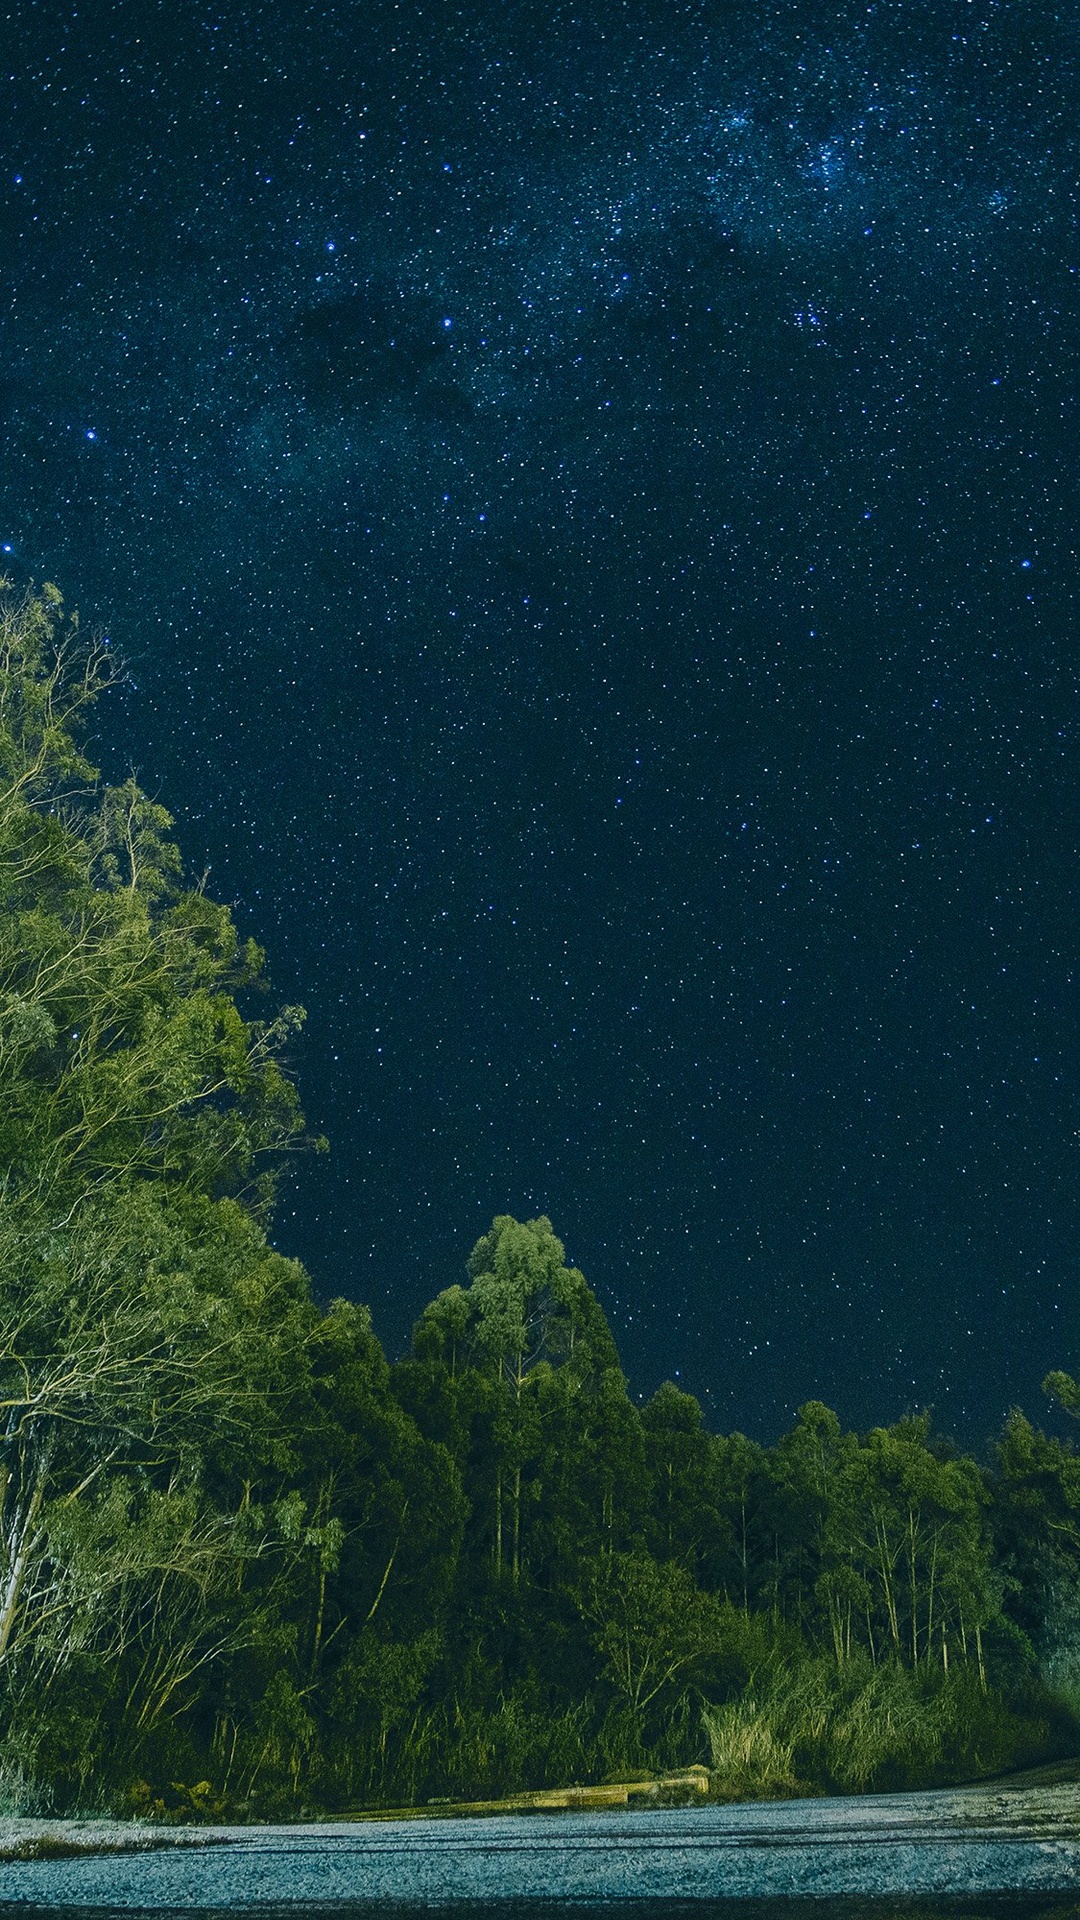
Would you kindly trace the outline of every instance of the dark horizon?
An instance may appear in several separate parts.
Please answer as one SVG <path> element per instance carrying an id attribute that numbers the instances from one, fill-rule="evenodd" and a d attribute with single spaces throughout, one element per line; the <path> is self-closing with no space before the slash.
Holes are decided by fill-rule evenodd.
<path id="1" fill-rule="evenodd" d="M 1014 1403 L 1043 1422 L 1042 1376 L 1079 1360 L 1075 786 L 1079 255 L 1075 158 L 1076 23 L 1051 6 L 778 4 L 727 18 L 690 0 L 586 10 L 479 4 L 465 20 L 374 0 L 365 10 L 272 4 L 225 15 L 121 2 L 97 20 L 16 8 L 3 80 L 9 156 L 0 207 L 11 294 L 5 310 L 0 544 L 15 578 L 53 579 L 130 662 L 130 687 L 100 709 L 96 749 L 110 777 L 129 769 L 175 814 L 184 857 L 267 950 L 275 995 L 309 1010 L 294 1062 L 310 1127 L 332 1143 L 286 1182 L 274 1242 L 307 1264 L 318 1295 L 366 1300 L 391 1355 L 497 1213 L 546 1214 L 608 1313 L 635 1393 L 670 1377 L 701 1400 L 710 1425 L 772 1439 L 812 1397 L 862 1431 L 924 1404 L 965 1444 L 983 1442 Z"/>

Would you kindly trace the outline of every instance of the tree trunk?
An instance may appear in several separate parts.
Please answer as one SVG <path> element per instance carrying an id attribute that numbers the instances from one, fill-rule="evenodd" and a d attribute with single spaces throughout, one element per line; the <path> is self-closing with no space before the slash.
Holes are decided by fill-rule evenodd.
<path id="1" fill-rule="evenodd" d="M 5 1527 L 6 1567 L 0 1592 L 0 1662 L 5 1658 L 16 1627 L 25 1579 L 35 1549 L 40 1542 L 38 1523 L 46 1486 L 48 1471 L 47 1453 L 43 1450 L 39 1455 L 28 1500 L 21 1513 L 17 1507 L 10 1527 Z"/>
<path id="2" fill-rule="evenodd" d="M 521 1504 L 521 1469 L 519 1464 L 515 1469 L 514 1479 L 513 1510 L 512 1578 L 516 1585 L 518 1581 L 520 1570 L 520 1526 Z"/>

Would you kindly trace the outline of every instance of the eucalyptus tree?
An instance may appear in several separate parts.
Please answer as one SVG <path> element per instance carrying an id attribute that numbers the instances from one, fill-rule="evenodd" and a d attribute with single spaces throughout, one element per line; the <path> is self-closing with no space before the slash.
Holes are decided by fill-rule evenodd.
<path id="1" fill-rule="evenodd" d="M 817 1403 L 809 1403 L 772 1453 L 768 1464 L 775 1500 L 777 1604 L 815 1641 L 827 1644 L 840 1664 L 860 1651 L 915 1667 L 970 1659 L 985 1680 L 983 1630 L 1001 1617 L 1002 1588 L 995 1571 L 987 1517 L 988 1493 L 977 1464 L 933 1445 L 928 1416 L 911 1417 L 862 1437 L 844 1432 L 835 1413 Z"/>
<path id="2" fill-rule="evenodd" d="M 719 1511 L 729 1530 L 729 1547 L 722 1564 L 718 1586 L 748 1613 L 752 1600 L 761 1605 L 773 1564 L 768 1457 L 765 1448 L 737 1431 L 729 1435 L 710 1436 L 710 1442 Z M 775 1605 L 775 1588 L 771 1593 Z"/>
<path id="3" fill-rule="evenodd" d="M 983 1631 L 1001 1616 L 1002 1589 L 994 1568 L 987 1517 L 988 1493 L 977 1463 L 968 1457 L 952 1458 L 931 1446 L 929 1417 L 924 1415 L 871 1431 L 860 1451 L 852 1521 L 863 1576 L 875 1603 L 878 1643 L 910 1666 L 938 1664 L 947 1672 L 951 1658 L 972 1659 L 985 1683 Z"/>
<path id="4" fill-rule="evenodd" d="M 423 1312 L 414 1335 L 415 1366 L 402 1372 L 403 1391 L 415 1411 L 426 1405 L 448 1439 L 453 1436 L 494 1575 L 520 1583 L 529 1557 L 527 1516 L 534 1516 L 549 1536 L 560 1524 L 550 1505 L 571 1471 L 576 1477 L 573 1500 L 584 1494 L 586 1481 L 600 1508 L 598 1524 L 613 1536 L 621 1466 L 599 1438 L 629 1405 L 617 1354 L 603 1312 L 580 1271 L 566 1264 L 564 1249 L 546 1217 L 522 1223 L 504 1214 L 476 1244 L 468 1261 L 469 1287 L 449 1287 Z"/>
<path id="5" fill-rule="evenodd" d="M 187 1626 L 163 1631 L 188 1599 L 193 1618 L 240 1558 L 263 1550 L 240 1483 L 271 1459 L 286 1469 L 288 1409 L 301 1381 L 314 1313 L 303 1274 L 268 1248 L 261 1226 L 281 1157 L 302 1134 L 296 1098 L 279 1058 L 301 1015 L 291 1009 L 265 1023 L 244 1018 L 236 997 L 261 985 L 262 957 L 254 943 L 240 941 L 227 910 L 184 881 L 168 814 L 130 781 L 109 789 L 88 760 L 80 736 L 90 709 L 115 675 L 109 648 L 82 635 L 53 588 L 0 605 L 0 1470 L 0 1675 L 13 1699 L 27 1673 L 54 1673 L 96 1641 L 117 1671 L 120 1652 L 153 1640 L 155 1651 L 140 1660 L 143 1718 L 174 1703 L 213 1642 Z M 211 1515 L 204 1490 L 209 1454 L 234 1506 Z"/>
<path id="6" fill-rule="evenodd" d="M 723 1584 L 733 1544 L 733 1526 L 721 1507 L 723 1493 L 715 1445 L 705 1428 L 702 1410 L 696 1399 L 667 1381 L 642 1408 L 641 1419 L 650 1484 L 649 1545 L 656 1558 L 681 1562 L 703 1587 L 715 1590 Z"/>
<path id="7" fill-rule="evenodd" d="M 1011 1413 L 997 1446 L 991 1481 L 992 1502 L 989 1515 L 995 1543 L 995 1556 L 1004 1584 L 1006 1613 L 1026 1644 L 1034 1648 L 1043 1676 L 1072 1702 L 1074 1712 L 1080 1705 L 1080 1456 L 1070 1444 L 1040 1431 L 1019 1411 Z"/>

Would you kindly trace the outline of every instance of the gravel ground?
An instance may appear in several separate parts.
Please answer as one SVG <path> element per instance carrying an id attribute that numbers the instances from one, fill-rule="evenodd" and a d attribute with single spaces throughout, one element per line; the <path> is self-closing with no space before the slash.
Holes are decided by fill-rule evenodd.
<path id="1" fill-rule="evenodd" d="M 656 1811 L 325 1823 L 297 1826 L 157 1830 L 105 1822 L 0 1821 L 0 1904 L 57 1909 L 216 1910 L 388 1902 L 437 1907 L 457 1902 L 776 1899 L 812 1896 L 981 1895 L 1012 1890 L 1080 1890 L 1080 1786 L 979 1790 Z M 11 1859 L 11 1853 L 45 1840 L 68 1847 L 128 1849 L 51 1859 Z"/>

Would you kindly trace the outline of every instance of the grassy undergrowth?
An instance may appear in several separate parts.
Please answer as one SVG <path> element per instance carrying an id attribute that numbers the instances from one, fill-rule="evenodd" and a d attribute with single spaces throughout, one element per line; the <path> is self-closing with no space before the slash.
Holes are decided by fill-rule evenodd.
<path id="1" fill-rule="evenodd" d="M 780 1668 L 732 1702 L 704 1710 L 716 1794 L 721 1798 L 786 1797 L 812 1792 L 915 1788 L 973 1780 L 1036 1763 L 1068 1742 L 1067 1713 L 1048 1694 L 1010 1703 L 966 1669 L 950 1676 L 857 1658 L 838 1668 L 826 1658 Z"/>

